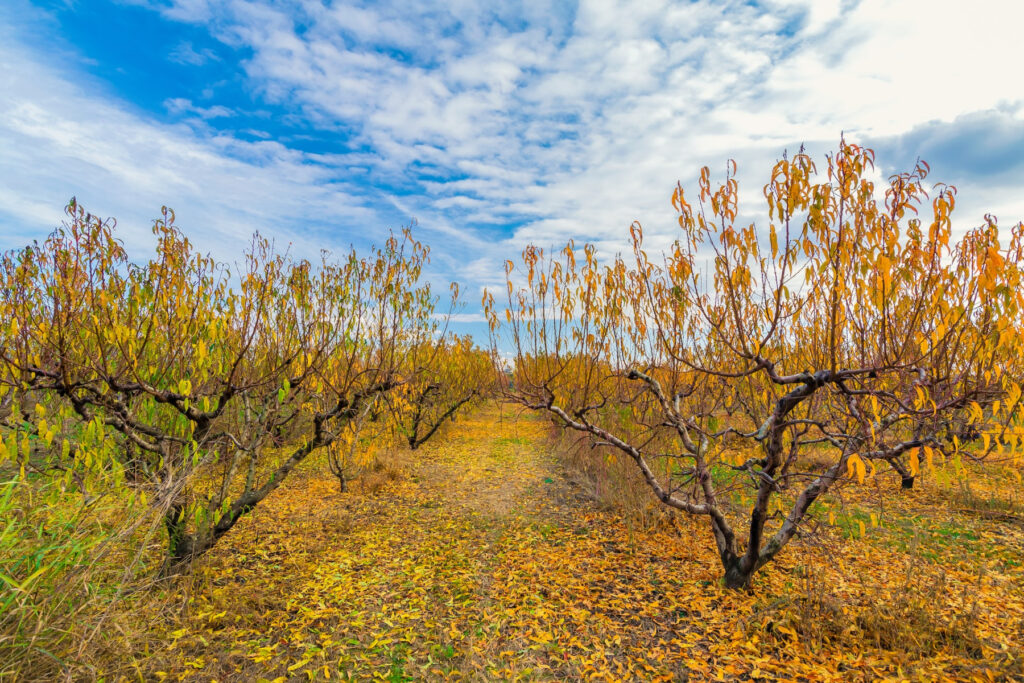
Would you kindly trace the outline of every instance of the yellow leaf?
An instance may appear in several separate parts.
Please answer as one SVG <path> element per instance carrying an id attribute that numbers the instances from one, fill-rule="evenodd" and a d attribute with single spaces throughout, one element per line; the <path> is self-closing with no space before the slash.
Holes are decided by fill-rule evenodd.
<path id="1" fill-rule="evenodd" d="M 856 476 L 858 483 L 863 484 L 866 472 L 864 461 L 856 454 L 849 456 L 847 473 L 850 477 Z"/>
<path id="2" fill-rule="evenodd" d="M 915 408 L 921 409 L 919 408 L 924 405 L 925 401 L 925 395 L 923 390 L 919 387 L 915 385 L 915 389 L 917 396 L 915 403 Z"/>

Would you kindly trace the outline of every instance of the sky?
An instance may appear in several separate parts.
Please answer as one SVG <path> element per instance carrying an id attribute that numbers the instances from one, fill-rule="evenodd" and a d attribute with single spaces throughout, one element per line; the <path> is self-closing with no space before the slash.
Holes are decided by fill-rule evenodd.
<path id="1" fill-rule="evenodd" d="M 1019 71 L 1024 4 L 999 0 L 944 1 L 826 0 L 583 2 L 347 2 L 291 0 L 3 0 L 0 4 L 0 250 L 41 239 L 60 223 L 63 207 L 72 195 L 93 214 L 117 217 L 119 234 L 135 258 L 146 258 L 153 243 L 149 229 L 163 204 L 175 208 L 178 224 L 201 249 L 231 262 L 257 230 L 304 257 L 377 243 L 408 224 L 433 249 L 429 277 L 439 285 L 458 279 L 467 297 L 452 329 L 481 334 L 480 294 L 484 287 L 503 289 L 502 262 L 530 243 L 557 248 L 571 240 L 596 243 L 603 254 L 626 250 L 630 222 L 639 220 L 654 245 L 668 243 L 677 229 L 669 197 L 678 180 L 691 188 L 705 164 L 720 178 L 730 157 L 738 162 L 742 215 L 761 225 L 767 217 L 760 191 L 775 159 L 804 145 L 820 161 L 841 137 L 875 148 L 878 180 L 926 159 L 933 176 L 960 189 L 954 225 L 963 231 L 993 212 L 1004 226 L 1024 219 L 1024 81 Z"/>

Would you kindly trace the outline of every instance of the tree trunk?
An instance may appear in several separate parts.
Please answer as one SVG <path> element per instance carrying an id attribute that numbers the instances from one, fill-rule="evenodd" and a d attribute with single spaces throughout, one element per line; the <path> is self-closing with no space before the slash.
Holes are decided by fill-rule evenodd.
<path id="1" fill-rule="evenodd" d="M 173 505 L 164 513 L 164 522 L 167 533 L 168 540 L 166 557 L 159 573 L 160 578 L 168 578 L 183 573 L 197 553 L 196 537 L 186 531 L 187 521 L 185 517 L 186 510 L 184 505 Z"/>
<path id="2" fill-rule="evenodd" d="M 724 583 L 727 588 L 738 590 L 747 588 L 754 571 L 746 572 L 740 568 L 741 561 L 738 559 L 725 568 Z"/>
<path id="3" fill-rule="evenodd" d="M 912 489 L 914 485 L 915 476 L 898 460 L 893 459 L 892 463 L 894 470 L 901 476 L 901 489 L 906 490 Z"/>

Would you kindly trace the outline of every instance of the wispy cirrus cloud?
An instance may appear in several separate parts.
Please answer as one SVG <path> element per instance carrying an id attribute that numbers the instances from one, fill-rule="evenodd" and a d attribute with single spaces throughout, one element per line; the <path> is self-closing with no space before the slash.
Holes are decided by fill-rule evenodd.
<path id="1" fill-rule="evenodd" d="M 186 98 L 171 98 L 164 101 L 164 106 L 170 113 L 175 115 L 188 114 L 193 114 L 203 119 L 210 119 L 234 116 L 234 112 L 230 109 L 221 105 L 216 105 L 209 107 L 203 107 L 197 106 L 190 100 Z"/>
<path id="2" fill-rule="evenodd" d="M 207 48 L 196 50 L 190 41 L 181 41 L 172 49 L 168 55 L 169 60 L 177 63 L 195 66 L 200 66 L 212 60 L 219 61 L 219 56 L 213 51 Z"/>

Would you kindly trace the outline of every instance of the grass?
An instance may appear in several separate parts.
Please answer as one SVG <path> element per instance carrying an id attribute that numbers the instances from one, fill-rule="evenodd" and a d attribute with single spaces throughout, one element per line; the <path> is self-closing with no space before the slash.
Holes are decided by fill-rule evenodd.
<path id="1" fill-rule="evenodd" d="M 122 530 L 119 519 L 124 510 L 114 499 L 101 498 L 85 504 L 77 492 L 63 489 L 57 481 L 10 479 L 0 485 L 0 680 L 66 674 L 75 668 L 74 652 L 98 614 L 116 599 L 125 583 L 133 581 L 132 558 L 124 557 L 117 536 Z M 145 574 L 146 566 L 144 562 L 136 566 Z"/>

